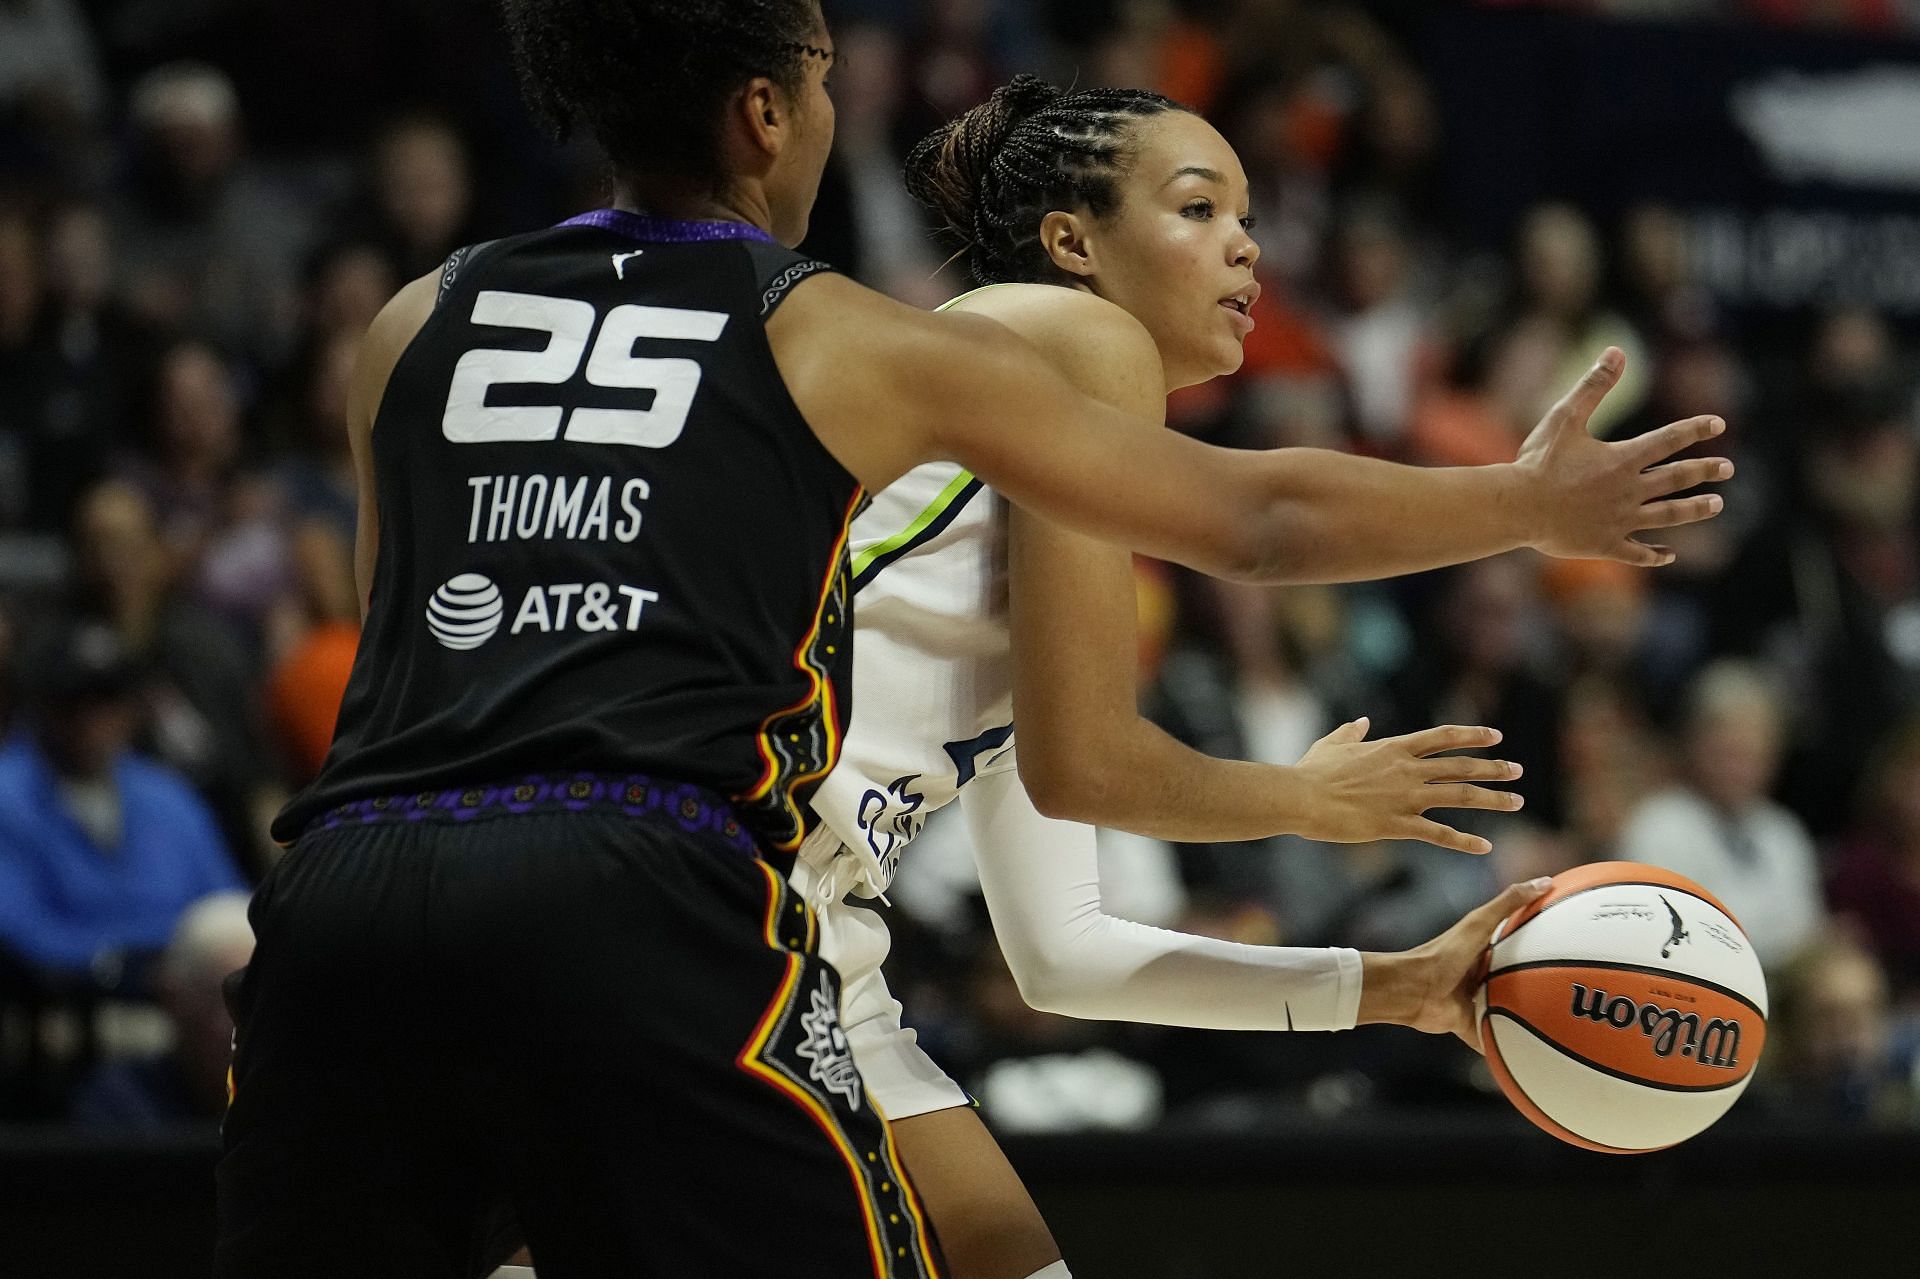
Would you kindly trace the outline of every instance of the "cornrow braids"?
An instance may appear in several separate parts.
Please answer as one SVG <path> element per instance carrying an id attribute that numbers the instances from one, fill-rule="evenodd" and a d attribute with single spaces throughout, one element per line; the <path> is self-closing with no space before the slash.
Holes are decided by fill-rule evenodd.
<path id="1" fill-rule="evenodd" d="M 1052 269 L 1040 240 L 1040 223 L 1049 211 L 1085 209 L 1103 219 L 1119 205 L 1119 185 L 1132 163 L 1131 130 L 1136 120 L 1186 108 L 1172 100 L 1144 90 L 1102 88 L 1068 93 L 1035 76 L 1023 75 L 995 91 L 989 100 L 924 138 L 908 157 L 906 179 L 910 194 L 940 217 L 943 231 L 963 246 L 972 276 L 980 284 L 1044 281 Z"/>
<path id="2" fill-rule="evenodd" d="M 815 0 L 502 0 L 503 14 L 524 96 L 562 142 L 584 127 L 620 173 L 684 177 L 717 182 L 723 177 L 717 139 L 721 110 L 730 96 L 749 80 L 764 75 L 792 93 L 804 82 L 803 64 L 809 56 L 827 56 L 817 45 L 819 13 Z"/>

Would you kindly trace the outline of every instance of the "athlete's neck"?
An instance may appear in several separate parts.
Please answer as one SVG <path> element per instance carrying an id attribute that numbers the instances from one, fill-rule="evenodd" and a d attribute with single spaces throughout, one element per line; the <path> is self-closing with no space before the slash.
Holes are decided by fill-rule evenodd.
<path id="1" fill-rule="evenodd" d="M 773 226 L 772 213 L 763 190 L 732 182 L 725 190 L 717 190 L 709 184 L 674 178 L 654 178 L 645 180 L 624 180 L 617 184 L 612 207 L 629 212 L 678 221 L 723 221 L 747 223 L 771 234 Z"/>
<path id="2" fill-rule="evenodd" d="M 1188 386 L 1209 380 L 1214 375 L 1207 375 L 1194 378 L 1189 381 L 1183 381 L 1176 377 L 1171 367 L 1167 364 L 1164 352 L 1161 352 L 1162 374 L 1168 396 Z M 1070 288 L 1096 296 L 1105 298 L 1104 294 L 1097 288 L 1091 280 L 1067 276 L 1066 278 L 1056 281 L 1060 286 Z"/>

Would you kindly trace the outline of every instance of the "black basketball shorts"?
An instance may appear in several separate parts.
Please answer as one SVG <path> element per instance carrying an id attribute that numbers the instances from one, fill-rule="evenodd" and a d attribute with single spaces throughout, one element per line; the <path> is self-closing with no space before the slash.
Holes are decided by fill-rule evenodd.
<path id="1" fill-rule="evenodd" d="M 839 977 L 817 954 L 814 915 L 707 795 L 676 787 L 663 805 L 496 805 L 494 796 L 530 794 L 528 785 L 369 804 L 327 828 L 316 822 L 274 869 L 252 905 L 258 950 L 234 993 L 237 1026 L 232 1095 L 219 1170 L 218 1279 L 476 1276 L 503 1261 L 523 1230 L 542 1279 L 654 1276 L 929 1277 L 939 1273 L 935 1243 L 839 1030 Z"/>

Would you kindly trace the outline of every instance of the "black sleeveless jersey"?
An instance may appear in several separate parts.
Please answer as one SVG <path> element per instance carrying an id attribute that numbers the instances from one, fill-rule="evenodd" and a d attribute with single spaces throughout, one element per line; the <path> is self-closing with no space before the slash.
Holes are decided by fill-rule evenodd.
<path id="1" fill-rule="evenodd" d="M 765 846 L 791 851 L 805 835 L 807 795 L 834 764 L 850 706 L 849 525 L 862 495 L 856 480 L 825 450 L 788 396 L 763 325 L 793 286 L 824 268 L 730 223 L 675 223 L 604 210 L 556 228 L 457 251 L 444 268 L 435 310 L 395 365 L 371 432 L 378 483 L 379 548 L 370 609 L 331 748 L 318 780 L 277 817 L 274 836 L 289 842 L 316 816 L 346 801 L 506 782 L 571 770 L 635 774 L 700 785 L 728 797 Z"/>

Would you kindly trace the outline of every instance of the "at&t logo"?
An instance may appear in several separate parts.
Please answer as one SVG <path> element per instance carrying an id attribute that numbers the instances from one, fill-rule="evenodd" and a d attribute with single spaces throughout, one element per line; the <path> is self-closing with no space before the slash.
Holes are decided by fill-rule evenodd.
<path id="1" fill-rule="evenodd" d="M 475 573 L 466 573 L 453 578 L 435 591 L 426 611 L 429 630 L 435 639 L 446 648 L 463 651 L 479 648 L 497 633 L 504 615 L 504 600 L 498 587 L 486 577 Z"/>

